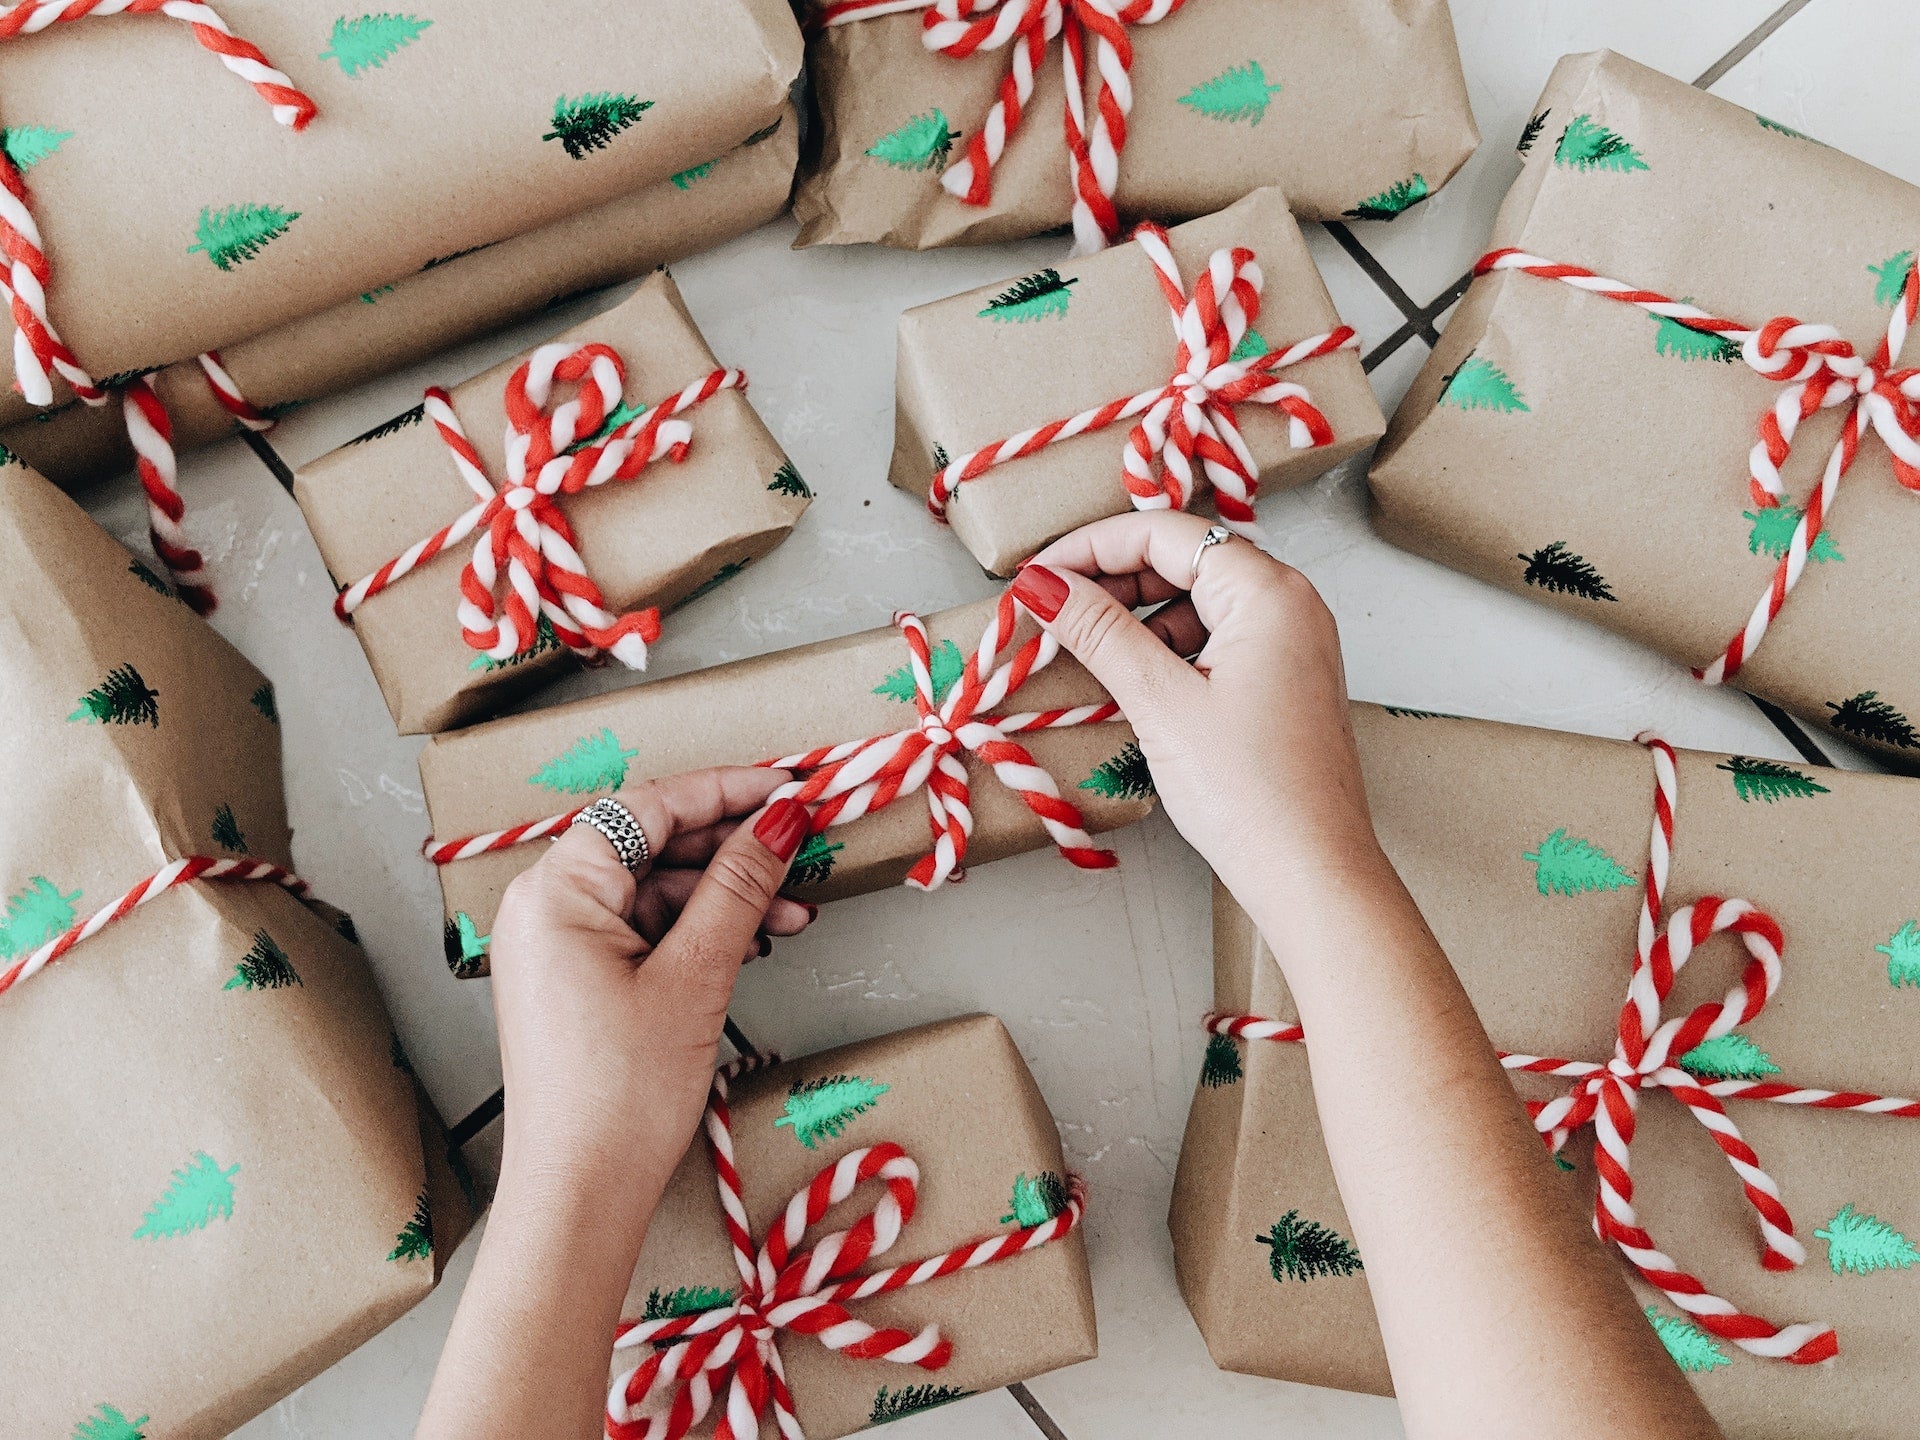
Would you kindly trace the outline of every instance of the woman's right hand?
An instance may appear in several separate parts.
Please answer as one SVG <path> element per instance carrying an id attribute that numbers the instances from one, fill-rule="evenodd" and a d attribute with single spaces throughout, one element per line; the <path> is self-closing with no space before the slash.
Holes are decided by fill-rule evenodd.
<path id="1" fill-rule="evenodd" d="M 1250 896 L 1286 876 L 1311 881 L 1384 863 L 1370 822 L 1352 734 L 1339 641 L 1332 616 L 1306 577 L 1239 538 L 1199 551 L 1209 523 L 1189 513 L 1133 512 L 1087 525 L 1041 551 L 1014 579 L 1014 595 L 1108 689 L 1135 730 L 1163 803 L 1176 826 L 1236 894 Z M 1143 624 L 1133 609 L 1161 605 Z"/>

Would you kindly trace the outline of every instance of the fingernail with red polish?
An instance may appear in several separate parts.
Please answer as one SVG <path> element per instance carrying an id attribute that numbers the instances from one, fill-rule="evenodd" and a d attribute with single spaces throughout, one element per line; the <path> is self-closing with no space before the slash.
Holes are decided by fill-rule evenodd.
<path id="1" fill-rule="evenodd" d="M 791 860 L 801 844 L 809 827 L 809 816 L 805 807 L 793 798 L 784 798 L 771 803 L 754 824 L 754 835 L 782 861 Z"/>
<path id="2" fill-rule="evenodd" d="M 1020 570 L 1011 587 L 1015 598 L 1044 622 L 1050 622 L 1058 616 L 1070 593 L 1067 581 L 1056 572 L 1043 565 L 1029 564 Z"/>

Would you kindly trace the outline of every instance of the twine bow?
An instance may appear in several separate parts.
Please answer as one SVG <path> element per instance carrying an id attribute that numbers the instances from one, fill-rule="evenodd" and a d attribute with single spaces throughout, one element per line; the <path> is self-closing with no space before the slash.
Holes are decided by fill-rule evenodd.
<path id="1" fill-rule="evenodd" d="M 1133 237 L 1148 258 L 1168 304 L 1177 344 L 1173 374 L 1166 384 L 1018 434 L 954 458 L 933 476 L 928 509 L 943 521 L 957 487 L 999 465 L 1032 454 L 1054 443 L 1101 430 L 1121 420 L 1135 419 L 1123 451 L 1123 478 L 1131 503 L 1138 509 L 1186 509 L 1195 491 L 1195 461 L 1215 491 L 1215 505 L 1223 524 L 1257 543 L 1266 543 L 1252 509 L 1259 472 L 1235 419 L 1236 404 L 1269 404 L 1288 416 L 1289 444 L 1297 450 L 1331 444 L 1334 431 L 1303 385 L 1278 379 L 1275 372 L 1341 350 L 1358 348 L 1357 332 L 1346 326 L 1272 350 L 1253 328 L 1259 316 L 1264 279 L 1254 251 L 1245 247 L 1216 249 L 1188 295 L 1164 228 L 1149 224 L 1138 227 Z"/>
<path id="2" fill-rule="evenodd" d="M 333 608 L 343 622 L 367 599 L 476 531 L 481 533 L 461 577 L 458 615 L 464 642 L 495 662 L 530 653 L 539 642 L 538 623 L 544 618 L 558 642 L 589 663 L 608 653 L 632 669 L 645 669 L 648 645 L 660 634 L 659 611 L 652 608 L 615 615 L 587 570 L 558 499 L 595 486 L 635 480 L 657 459 L 682 461 L 692 445 L 692 426 L 678 417 L 722 390 L 745 388 L 746 377 L 736 369 L 720 368 L 636 415 L 622 408 L 625 367 L 620 355 L 606 344 L 543 345 L 516 369 L 506 385 L 506 479 L 497 492 L 458 419 L 446 390 L 428 389 L 423 408 L 449 449 L 457 471 L 479 502 L 451 523 L 339 593 Z M 578 392 L 564 403 L 554 404 L 555 384 L 578 384 Z"/>
<path id="3" fill-rule="evenodd" d="M 654 1353 L 616 1379 L 609 1392 L 604 1433 L 612 1440 L 679 1440 L 709 1414 L 716 1391 L 727 1392 L 714 1440 L 754 1440 L 762 1417 L 771 1411 L 783 1440 L 804 1440 L 776 1344 L 780 1332 L 813 1337 L 827 1348 L 857 1359 L 890 1361 L 936 1372 L 950 1361 L 954 1346 L 931 1324 L 914 1334 L 892 1328 L 876 1329 L 850 1314 L 844 1304 L 1015 1257 L 1062 1238 L 1079 1222 L 1086 1199 L 1080 1178 L 1071 1177 L 1067 1207 L 1041 1224 L 978 1239 L 937 1256 L 860 1276 L 859 1267 L 894 1247 L 915 1211 L 920 1168 L 898 1144 L 886 1143 L 855 1150 L 820 1171 L 788 1204 L 764 1243 L 756 1247 L 746 1214 L 732 1143 L 728 1078 L 771 1061 L 749 1056 L 715 1073 L 705 1124 L 727 1233 L 741 1281 L 738 1291 L 713 1309 L 669 1318 L 620 1322 L 613 1347 L 617 1352 L 651 1346 Z M 853 1224 L 801 1250 L 806 1233 L 830 1210 L 867 1182 L 882 1183 L 886 1193 Z"/>
<path id="4" fill-rule="evenodd" d="M 1181 8 L 1186 0 L 842 0 L 824 8 L 815 22 L 824 28 L 912 10 L 923 11 L 923 41 L 927 48 L 963 61 L 981 51 L 1007 50 L 1008 66 L 996 99 L 962 157 L 944 172 L 941 183 L 947 191 L 972 206 L 990 205 L 992 172 L 1023 118 L 1046 47 L 1056 36 L 1061 37 L 1065 92 L 1065 133 L 1069 157 L 1075 254 L 1102 250 L 1121 229 L 1113 198 L 1133 100 L 1130 73 L 1134 53 L 1128 27 L 1155 23 Z M 1091 126 L 1088 121 L 1085 77 L 1087 34 L 1094 36 L 1099 83 Z"/>
<path id="5" fill-rule="evenodd" d="M 1785 387 L 1759 423 L 1760 437 L 1749 454 L 1749 491 L 1760 510 L 1777 508 L 1786 498 L 1779 467 L 1788 459 L 1799 424 L 1821 409 L 1848 407 L 1819 483 L 1810 496 L 1766 591 L 1720 657 L 1693 674 L 1715 686 L 1733 677 L 1760 643 L 1802 575 L 1836 497 L 1840 481 L 1852 467 L 1867 431 L 1877 433 L 1891 454 L 1896 479 L 1907 489 L 1920 491 L 1920 368 L 1895 368 L 1920 309 L 1920 259 L 1910 263 L 1886 329 L 1870 358 L 1863 358 L 1835 327 L 1782 316 L 1754 328 L 1649 290 L 1637 289 L 1578 266 L 1555 263 L 1509 248 L 1490 252 L 1475 265 L 1476 276 L 1513 269 L 1624 303 L 1738 345 L 1741 359 L 1756 373 Z"/>

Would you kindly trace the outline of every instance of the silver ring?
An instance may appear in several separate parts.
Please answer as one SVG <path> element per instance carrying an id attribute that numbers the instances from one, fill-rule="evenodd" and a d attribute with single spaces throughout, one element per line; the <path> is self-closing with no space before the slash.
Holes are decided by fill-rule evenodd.
<path id="1" fill-rule="evenodd" d="M 1193 583 L 1197 583 L 1200 564 L 1209 548 L 1227 543 L 1232 537 L 1231 532 L 1223 526 L 1217 524 L 1210 527 L 1200 541 L 1195 553 L 1191 568 L 1192 580 L 1188 588 L 1191 589 Z"/>
<path id="2" fill-rule="evenodd" d="M 644 831 L 629 809 L 619 799 L 604 797 L 593 802 L 576 815 L 569 826 L 584 825 L 594 830 L 606 839 L 625 868 L 636 874 L 649 863 L 651 856 L 650 845 Z"/>

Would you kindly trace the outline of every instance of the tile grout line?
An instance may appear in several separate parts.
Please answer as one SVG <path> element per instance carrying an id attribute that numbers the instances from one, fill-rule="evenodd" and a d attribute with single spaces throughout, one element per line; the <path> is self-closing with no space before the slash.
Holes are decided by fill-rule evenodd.
<path id="1" fill-rule="evenodd" d="M 1787 0 L 1784 4 L 1691 83 L 1697 88 L 1708 89 L 1721 79 L 1809 4 L 1812 0 Z"/>
<path id="2" fill-rule="evenodd" d="M 289 495 L 293 494 L 295 473 L 261 433 L 242 428 L 239 434 Z"/>
<path id="3" fill-rule="evenodd" d="M 1006 1387 L 1008 1393 L 1021 1408 L 1034 1426 L 1048 1440 L 1068 1440 L 1067 1434 L 1023 1382 L 1015 1382 Z"/>
<path id="4" fill-rule="evenodd" d="M 1778 707 L 1756 695 L 1747 694 L 1747 698 L 1780 732 L 1808 763 L 1833 768 L 1834 762 L 1793 718 Z"/>

